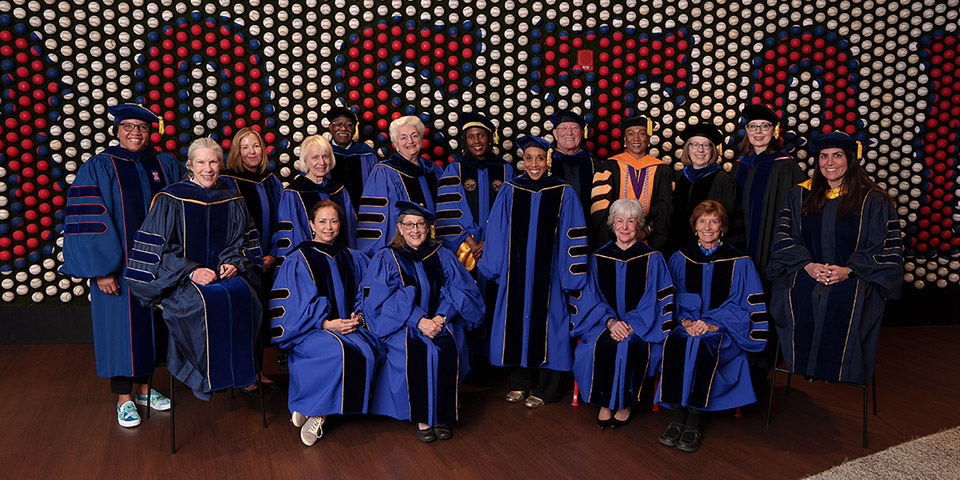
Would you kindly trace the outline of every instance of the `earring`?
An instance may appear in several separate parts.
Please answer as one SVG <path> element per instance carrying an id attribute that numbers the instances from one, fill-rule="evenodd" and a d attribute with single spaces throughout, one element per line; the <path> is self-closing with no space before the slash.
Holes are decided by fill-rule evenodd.
<path id="1" fill-rule="evenodd" d="M 315 238 L 316 236 L 316 232 L 312 230 L 311 231 L 311 238 Z"/>

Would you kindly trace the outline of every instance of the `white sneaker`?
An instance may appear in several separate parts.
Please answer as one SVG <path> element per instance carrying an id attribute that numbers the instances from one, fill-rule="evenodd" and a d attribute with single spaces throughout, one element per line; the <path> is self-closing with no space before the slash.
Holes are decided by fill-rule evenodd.
<path id="1" fill-rule="evenodd" d="M 117 403 L 118 422 L 120 426 L 127 428 L 135 427 L 141 424 L 141 418 L 134 403 L 132 401 L 128 401 L 121 404 Z"/>
<path id="2" fill-rule="evenodd" d="M 291 417 L 291 422 L 294 426 L 298 428 L 303 426 L 306 421 L 307 421 L 308 417 L 298 412 L 294 411 Z"/>
<path id="3" fill-rule="evenodd" d="M 321 438 L 323 433 L 322 426 L 325 421 L 325 417 L 309 417 L 306 422 L 301 428 L 301 441 L 307 446 L 311 446 L 315 444 L 319 438 Z"/>

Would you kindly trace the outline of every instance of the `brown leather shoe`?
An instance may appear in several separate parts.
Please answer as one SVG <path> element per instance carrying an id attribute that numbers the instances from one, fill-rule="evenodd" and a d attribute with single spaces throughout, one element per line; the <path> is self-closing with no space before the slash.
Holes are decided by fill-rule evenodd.
<path id="1" fill-rule="evenodd" d="M 524 402 L 524 405 L 529 408 L 539 408 L 545 405 L 545 402 L 540 398 L 533 395 L 529 395 Z"/>
<path id="2" fill-rule="evenodd" d="M 521 391 L 511 391 L 507 393 L 505 398 L 507 402 L 512 403 L 518 403 L 524 401 L 526 395 Z"/>

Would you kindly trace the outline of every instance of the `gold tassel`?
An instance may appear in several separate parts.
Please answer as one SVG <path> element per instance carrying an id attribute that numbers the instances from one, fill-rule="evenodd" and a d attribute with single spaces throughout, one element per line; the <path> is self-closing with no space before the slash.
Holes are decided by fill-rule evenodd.
<path id="1" fill-rule="evenodd" d="M 355 127 L 353 136 L 352 140 L 355 142 L 359 140 L 359 121 L 355 122 Z"/>
<path id="2" fill-rule="evenodd" d="M 163 135 L 165 130 L 164 125 L 164 120 L 162 116 L 163 115 L 159 116 L 158 117 L 159 123 L 158 128 L 160 135 Z"/>
<path id="3" fill-rule="evenodd" d="M 717 149 L 718 153 L 718 164 L 723 158 L 723 150 L 722 145 L 718 145 Z"/>
<path id="4" fill-rule="evenodd" d="M 553 149 L 551 148 L 547 150 L 547 155 L 546 159 L 548 168 L 548 170 L 551 169 L 552 165 L 552 153 Z"/>
<path id="5" fill-rule="evenodd" d="M 494 145 L 498 145 L 499 143 L 499 139 L 498 130 L 496 127 L 493 132 L 493 141 Z"/>
<path id="6" fill-rule="evenodd" d="M 774 138 L 779 139 L 780 135 L 780 127 L 779 123 L 775 125 Z"/>
<path id="7" fill-rule="evenodd" d="M 586 139 L 588 138 L 589 127 L 586 125 L 584 125 L 584 133 L 583 138 Z"/>
<path id="8" fill-rule="evenodd" d="M 646 129 L 648 137 L 652 136 L 653 124 L 652 120 L 651 118 L 647 118 L 647 122 Z"/>
<path id="9" fill-rule="evenodd" d="M 856 141 L 857 145 L 857 159 L 860 160 L 862 159 L 862 145 L 860 141 Z"/>

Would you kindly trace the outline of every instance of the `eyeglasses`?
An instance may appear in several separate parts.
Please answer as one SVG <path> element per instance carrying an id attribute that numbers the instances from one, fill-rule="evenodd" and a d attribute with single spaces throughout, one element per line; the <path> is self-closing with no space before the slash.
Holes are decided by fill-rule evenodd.
<path id="1" fill-rule="evenodd" d="M 331 126 L 338 129 L 342 129 L 353 130 L 355 126 L 355 124 L 351 122 L 333 122 L 332 121 Z"/>
<path id="2" fill-rule="evenodd" d="M 711 149 L 713 145 L 710 143 L 689 143 L 688 145 L 691 150 L 701 150 L 699 149 L 706 150 Z"/>
<path id="3" fill-rule="evenodd" d="M 139 130 L 141 133 L 145 133 L 149 131 L 150 125 L 146 124 L 121 123 L 120 123 L 119 126 L 126 132 L 131 132 L 135 129 Z"/>
<path id="4" fill-rule="evenodd" d="M 426 229 L 427 224 L 424 220 L 419 222 L 404 222 L 400 223 L 401 227 L 405 230 L 409 231 L 415 229 Z"/>
<path id="5" fill-rule="evenodd" d="M 766 122 L 758 124 L 747 124 L 746 129 L 752 132 L 759 130 L 764 132 L 770 130 L 773 126 L 773 124 Z"/>

